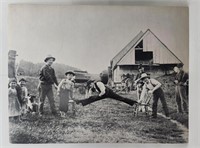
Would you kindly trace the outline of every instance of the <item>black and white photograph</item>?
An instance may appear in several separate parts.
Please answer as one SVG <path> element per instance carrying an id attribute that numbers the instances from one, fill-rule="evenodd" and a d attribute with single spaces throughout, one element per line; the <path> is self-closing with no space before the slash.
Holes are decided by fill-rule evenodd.
<path id="1" fill-rule="evenodd" d="M 189 73 L 189 8 L 184 6 L 141 6 L 71 5 L 25 4 L 11 4 L 8 8 L 8 83 L 5 87 L 8 91 L 9 142 L 13 144 L 41 144 L 96 143 L 150 143 L 183 144 L 188 143 L 189 123 Z"/>

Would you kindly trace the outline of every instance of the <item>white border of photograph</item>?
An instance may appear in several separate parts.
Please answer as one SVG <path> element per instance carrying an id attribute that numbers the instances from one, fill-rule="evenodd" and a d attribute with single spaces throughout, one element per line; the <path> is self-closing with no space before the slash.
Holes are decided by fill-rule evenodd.
<path id="1" fill-rule="evenodd" d="M 200 22 L 200 1 L 198 0 L 150 0 L 101 0 L 64 0 L 1 0 L 0 7 L 1 12 L 0 13 L 1 19 L 0 24 L 1 28 L 0 41 L 0 57 L 1 60 L 0 65 L 0 91 L 1 105 L 0 109 L 1 121 L 0 126 L 1 130 L 0 141 L 0 145 L 3 147 L 40 147 L 79 147 L 83 148 L 94 147 L 100 147 L 119 148 L 123 147 L 125 148 L 129 148 L 137 146 L 138 148 L 142 147 L 155 148 L 163 147 L 178 148 L 186 148 L 184 147 L 195 148 L 200 147 L 200 117 L 199 115 L 200 111 L 199 107 L 200 103 L 200 92 L 199 86 L 200 82 L 198 77 L 200 68 L 199 69 L 198 63 L 200 63 L 200 29 L 199 30 Z M 136 5 L 155 6 L 189 6 L 189 61 L 190 83 L 190 96 L 189 105 L 190 109 L 189 120 L 189 143 L 187 144 L 132 144 L 44 144 L 27 144 L 29 145 L 23 144 L 10 144 L 9 141 L 8 121 L 7 108 L 7 79 L 8 72 L 7 65 L 7 55 L 8 51 L 7 46 L 7 24 L 8 8 L 8 4 L 24 4 L 22 3 L 31 4 L 49 4 L 53 5 L 56 4 L 79 5 L 131 5 L 138 6 Z"/>

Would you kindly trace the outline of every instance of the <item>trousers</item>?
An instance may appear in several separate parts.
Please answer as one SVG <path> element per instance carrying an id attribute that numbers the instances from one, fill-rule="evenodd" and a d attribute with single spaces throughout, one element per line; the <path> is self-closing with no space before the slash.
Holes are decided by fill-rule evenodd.
<path id="1" fill-rule="evenodd" d="M 169 113 L 167 104 L 165 99 L 163 90 L 160 88 L 156 90 L 153 94 L 153 99 L 152 112 L 152 116 L 157 116 L 157 112 L 158 100 L 160 99 L 162 106 L 166 116 L 169 116 Z"/>
<path id="2" fill-rule="evenodd" d="M 80 99 L 80 103 L 84 106 L 85 106 L 92 103 L 106 98 L 110 98 L 115 100 L 123 102 L 131 106 L 135 104 L 136 102 L 137 104 L 137 102 L 131 99 L 127 98 L 125 98 L 113 92 L 110 88 L 106 87 L 106 90 L 104 95 L 100 96 L 96 95 L 97 96 L 91 96 L 88 98 L 81 100 Z"/>
<path id="3" fill-rule="evenodd" d="M 182 85 L 177 85 L 175 88 L 176 97 L 177 109 L 178 112 L 181 113 L 182 113 L 184 109 L 185 112 L 188 112 L 188 99 L 186 87 Z"/>
<path id="4" fill-rule="evenodd" d="M 39 111 L 42 115 L 43 111 L 44 104 L 46 97 L 48 98 L 52 113 L 56 113 L 55 104 L 53 90 L 52 85 L 47 85 L 41 84 L 40 87 L 40 93 L 39 91 L 40 95 L 40 100 Z"/>

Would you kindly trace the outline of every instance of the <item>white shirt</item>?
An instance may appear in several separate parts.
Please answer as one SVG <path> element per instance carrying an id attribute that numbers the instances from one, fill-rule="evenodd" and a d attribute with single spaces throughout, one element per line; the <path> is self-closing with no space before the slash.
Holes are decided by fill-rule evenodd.
<path id="1" fill-rule="evenodd" d="M 100 90 L 100 93 L 98 90 L 95 86 L 94 84 L 94 88 L 97 89 L 95 90 L 99 92 L 99 96 L 101 96 L 105 94 L 106 87 L 105 86 L 102 82 L 96 82 L 96 84 Z"/>
<path id="2" fill-rule="evenodd" d="M 73 90 L 74 84 L 72 81 L 67 79 L 63 79 L 59 84 L 58 86 L 58 90 L 56 91 L 60 92 L 61 87 L 63 89 Z"/>
<path id="3" fill-rule="evenodd" d="M 156 80 L 151 78 L 149 81 L 151 81 L 147 84 L 148 83 L 144 83 L 144 88 L 149 89 L 147 90 L 152 90 L 157 86 L 161 86 L 161 83 L 160 82 Z"/>

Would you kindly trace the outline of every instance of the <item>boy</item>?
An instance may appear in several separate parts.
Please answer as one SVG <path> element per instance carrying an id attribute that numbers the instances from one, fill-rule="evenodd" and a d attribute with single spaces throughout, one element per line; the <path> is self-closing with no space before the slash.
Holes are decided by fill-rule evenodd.
<path id="1" fill-rule="evenodd" d="M 62 80 L 58 86 L 57 92 L 60 99 L 59 108 L 61 116 L 61 117 L 65 117 L 68 110 L 68 104 L 70 99 L 71 101 L 73 97 L 74 81 L 75 73 L 72 71 L 68 71 L 65 73 L 66 77 L 67 78 L 63 79 Z"/>

